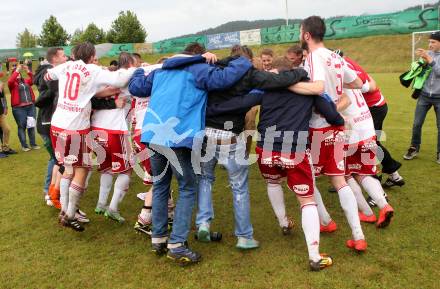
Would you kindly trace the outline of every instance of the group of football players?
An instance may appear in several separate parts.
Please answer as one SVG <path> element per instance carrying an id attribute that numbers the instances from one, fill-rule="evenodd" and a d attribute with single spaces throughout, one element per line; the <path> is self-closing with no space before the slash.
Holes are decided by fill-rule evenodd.
<path id="1" fill-rule="evenodd" d="M 197 198 L 196 236 L 199 241 L 210 242 L 217 238 L 209 228 L 213 219 L 212 192 L 215 164 L 220 163 L 226 168 L 233 193 L 237 248 L 245 250 L 259 247 L 259 242 L 254 239 L 249 211 L 248 168 L 252 160 L 247 144 L 250 133 L 244 125 L 246 113 L 259 107 L 258 138 L 256 146 L 256 161 L 267 186 L 267 194 L 283 234 L 289 234 L 294 227 L 292 219 L 286 215 L 283 187 L 284 179 L 301 204 L 301 222 L 307 245 L 310 270 L 318 271 L 332 265 L 333 258 L 319 252 L 320 234 L 337 231 L 337 225 L 328 212 L 315 181 L 317 176 L 327 176 L 338 196 L 352 233 L 345 246 L 363 253 L 368 247 L 360 222 L 374 223 L 378 229 L 390 225 L 394 210 L 388 202 L 383 186 L 402 186 L 404 182 L 398 171 L 400 165 L 379 141 L 385 115 L 373 113 L 386 107 L 386 102 L 375 81 L 354 61 L 341 52 L 328 49 L 324 46 L 325 24 L 321 17 L 311 16 L 301 23 L 300 47 L 292 47 L 282 56 L 276 58 L 271 50 L 265 48 L 258 57 L 253 57 L 251 49 L 245 46 L 235 46 L 226 60 L 221 60 L 198 44 L 190 44 L 183 53 L 161 60 L 155 65 L 144 64 L 139 56 L 123 52 L 116 63 L 108 68 L 99 66 L 94 46 L 87 42 L 73 48 L 71 61 L 61 61 L 65 53 L 60 49 L 50 52 L 50 60 L 55 59 L 45 72 L 43 82 L 54 91 L 54 111 L 51 118 L 49 146 L 54 150 L 50 154 L 57 160 L 47 198 L 47 203 L 60 209 L 59 223 L 78 231 L 83 231 L 88 218 L 79 208 L 79 201 L 87 188 L 93 166 L 97 165 L 100 176 L 99 195 L 95 212 L 120 223 L 126 222 L 119 212 L 119 205 L 128 191 L 133 171 L 140 167 L 143 181 L 151 190 L 139 196 L 145 201 L 134 228 L 152 237 L 152 251 L 159 255 L 167 254 L 169 258 L 185 265 L 201 261 L 201 255 L 190 249 L 187 242 L 193 206 Z M 174 205 L 170 184 L 173 174 L 178 182 L 178 199 Z M 378 177 L 379 169 L 390 176 L 382 186 Z M 371 207 L 377 205 L 379 212 L 377 217 Z M 112 199 L 108 200 L 113 185 Z M 370 197 L 366 201 L 363 191 Z"/>

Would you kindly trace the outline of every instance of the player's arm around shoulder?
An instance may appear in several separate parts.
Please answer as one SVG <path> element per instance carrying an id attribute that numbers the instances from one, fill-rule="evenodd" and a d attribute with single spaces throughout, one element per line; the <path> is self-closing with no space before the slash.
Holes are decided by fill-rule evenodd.
<path id="1" fill-rule="evenodd" d="M 308 80 L 307 73 L 304 69 L 299 68 L 297 69 L 287 71 L 283 71 L 279 73 L 275 73 L 263 71 L 258 71 L 260 70 L 253 69 L 251 75 L 252 88 L 267 90 L 270 89 L 276 89 L 285 88 L 295 84 L 301 81 Z"/>
<path id="2" fill-rule="evenodd" d="M 344 119 L 339 113 L 336 106 L 332 100 L 328 97 L 324 96 L 325 97 L 317 96 L 316 96 L 314 100 L 314 104 L 315 108 L 318 112 L 319 113 L 324 116 L 324 117 L 328 123 L 334 126 L 343 126 L 344 124 Z"/>
<path id="3" fill-rule="evenodd" d="M 316 80 L 318 81 L 300 82 L 298 83 L 289 87 L 288 89 L 293 92 L 298 94 L 315 96 L 318 95 L 322 95 L 325 91 L 325 82 L 321 80 Z"/>
<path id="4" fill-rule="evenodd" d="M 44 74 L 44 79 L 47 83 L 47 81 L 59 80 L 60 76 L 64 73 L 66 68 L 71 62 L 70 61 L 65 63 L 49 69 L 47 69 L 45 76 Z"/>
<path id="5" fill-rule="evenodd" d="M 344 111 L 346 109 L 351 105 L 351 101 L 347 94 L 344 92 L 343 92 L 338 101 L 337 106 L 337 111 L 340 112 Z"/>
<path id="6" fill-rule="evenodd" d="M 128 86 L 128 90 L 131 95 L 138 97 L 147 97 L 151 95 L 151 92 L 153 84 L 154 76 L 157 71 L 158 70 L 154 70 L 146 76 L 143 68 L 139 68 L 134 71 L 134 72 L 129 82 Z"/>
<path id="7" fill-rule="evenodd" d="M 362 89 L 363 83 L 363 82 L 358 76 L 356 72 L 347 65 L 347 63 L 343 62 L 343 66 L 344 82 L 344 88 L 351 89 Z"/>
<path id="8" fill-rule="evenodd" d="M 228 63 L 228 67 L 222 68 L 218 67 L 214 65 L 210 65 L 205 63 L 196 64 L 191 67 L 190 71 L 194 75 L 196 82 L 197 87 L 208 91 L 219 90 L 223 90 L 229 88 L 241 79 L 248 71 L 252 67 L 252 63 L 244 57 L 240 57 Z"/>
<path id="9" fill-rule="evenodd" d="M 119 88 L 122 88 L 127 86 L 129 82 L 132 77 L 135 70 L 135 68 L 121 69 L 120 69 L 116 71 L 111 71 L 103 69 L 95 65 L 95 69 L 97 70 L 97 74 L 96 79 L 97 85 L 107 85 Z"/>

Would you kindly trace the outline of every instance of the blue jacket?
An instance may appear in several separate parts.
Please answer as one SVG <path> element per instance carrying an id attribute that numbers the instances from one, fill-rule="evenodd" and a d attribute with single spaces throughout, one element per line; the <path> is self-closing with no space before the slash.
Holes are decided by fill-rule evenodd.
<path id="1" fill-rule="evenodd" d="M 194 137 L 199 136 L 205 127 L 205 120 L 207 96 L 208 91 L 221 90 L 229 88 L 242 78 L 252 65 L 247 59 L 242 57 L 230 62 L 228 66 L 222 69 L 212 65 L 207 64 L 202 56 L 192 56 L 178 55 L 165 61 L 161 69 L 155 70 L 146 77 L 143 69 L 136 70 L 128 86 L 130 92 L 133 96 L 142 97 L 152 96 L 144 120 L 141 139 L 142 143 L 154 144 L 169 147 L 192 147 Z"/>

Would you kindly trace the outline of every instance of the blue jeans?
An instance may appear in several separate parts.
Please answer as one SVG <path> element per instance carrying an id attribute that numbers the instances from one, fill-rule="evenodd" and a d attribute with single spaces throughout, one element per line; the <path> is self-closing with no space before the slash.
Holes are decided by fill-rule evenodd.
<path id="1" fill-rule="evenodd" d="M 32 105 L 21 107 L 13 107 L 12 110 L 14 118 L 17 124 L 18 130 L 18 137 L 21 144 L 22 148 L 29 148 L 26 139 L 26 129 L 28 134 L 29 140 L 31 146 L 36 146 L 35 137 L 35 128 L 27 128 L 27 117 L 35 117 L 36 113 L 35 112 L 35 107 L 32 103 Z"/>
<path id="2" fill-rule="evenodd" d="M 191 149 L 187 148 L 168 148 L 160 146 L 149 145 L 149 148 L 155 152 L 150 158 L 151 166 L 153 177 L 152 221 L 153 225 L 152 234 L 152 238 L 159 238 L 168 236 L 168 199 L 171 181 L 173 175 L 176 177 L 179 189 L 179 194 L 174 213 L 173 228 L 168 243 L 172 244 L 183 243 L 187 240 L 191 225 L 192 211 L 195 203 L 197 184 L 196 177 L 191 162 Z"/>
<path id="3" fill-rule="evenodd" d="M 436 98 L 430 98 L 426 96 L 421 95 L 418 100 L 415 112 L 412 134 L 412 139 L 411 144 L 419 150 L 421 143 L 422 127 L 424 123 L 427 113 L 431 109 L 432 105 L 436 114 L 437 130 L 437 153 L 440 153 L 440 99 Z"/>
<path id="4" fill-rule="evenodd" d="M 209 158 L 213 158 L 205 162 L 201 161 L 201 173 L 199 177 L 198 208 L 196 219 L 196 225 L 199 226 L 205 223 L 209 224 L 214 217 L 214 213 L 212 199 L 212 186 L 215 180 L 215 168 L 217 163 L 222 164 L 227 171 L 233 195 L 233 200 L 235 223 L 235 236 L 251 239 L 253 236 L 253 229 L 250 218 L 250 196 L 248 186 L 248 165 L 244 158 L 246 149 L 245 143 L 240 143 L 229 145 L 206 144 L 204 149 L 205 157 Z"/>
<path id="5" fill-rule="evenodd" d="M 44 191 L 47 195 L 51 181 L 53 168 L 56 163 L 56 159 L 54 157 L 52 146 L 52 144 L 50 136 L 41 134 L 41 136 L 44 142 L 44 145 L 48 151 L 50 158 L 48 162 L 46 175 L 44 187 Z"/>

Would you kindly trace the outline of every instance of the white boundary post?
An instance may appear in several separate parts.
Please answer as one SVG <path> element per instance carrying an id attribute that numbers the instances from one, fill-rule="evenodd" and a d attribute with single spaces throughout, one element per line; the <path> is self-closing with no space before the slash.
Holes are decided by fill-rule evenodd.
<path id="1" fill-rule="evenodd" d="M 434 32 L 437 30 L 434 30 L 430 31 L 425 31 L 413 32 L 412 35 L 412 62 L 416 61 L 415 60 L 415 49 L 416 45 L 420 40 L 420 39 L 416 41 L 416 34 L 425 34 Z"/>

